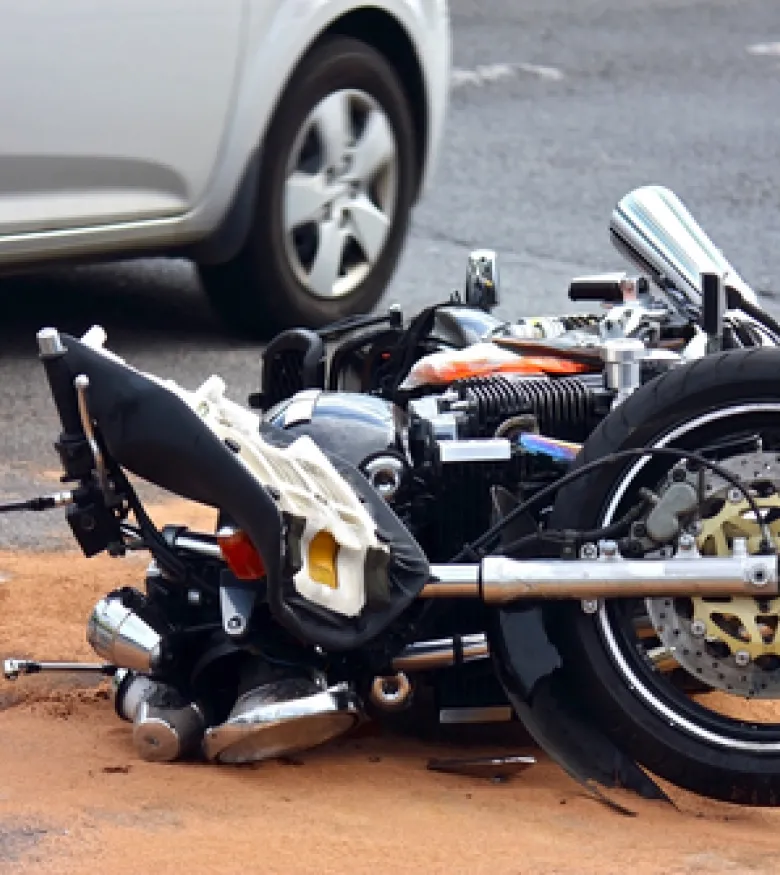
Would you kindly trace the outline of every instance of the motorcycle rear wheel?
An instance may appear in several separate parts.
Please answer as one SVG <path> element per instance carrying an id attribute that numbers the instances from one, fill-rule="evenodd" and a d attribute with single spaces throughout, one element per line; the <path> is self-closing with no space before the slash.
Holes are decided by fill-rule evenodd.
<path id="1" fill-rule="evenodd" d="M 777 722 L 761 724 L 716 713 L 685 695 L 641 653 L 630 627 L 627 599 L 601 604 L 596 614 L 586 614 L 578 603 L 555 607 L 548 615 L 551 636 L 556 640 L 582 705 L 605 733 L 642 766 L 678 786 L 715 799 L 747 805 L 780 805 L 780 701 L 776 706 Z M 575 468 L 617 451 L 646 446 L 669 446 L 697 451 L 752 434 L 766 435 L 780 452 L 780 349 L 754 349 L 711 356 L 658 378 L 629 397 L 589 438 L 575 462 Z M 655 486 L 674 464 L 667 458 L 656 457 L 645 464 L 635 459 L 606 466 L 560 489 L 550 524 L 555 529 L 595 529 L 619 518 L 641 486 Z"/>

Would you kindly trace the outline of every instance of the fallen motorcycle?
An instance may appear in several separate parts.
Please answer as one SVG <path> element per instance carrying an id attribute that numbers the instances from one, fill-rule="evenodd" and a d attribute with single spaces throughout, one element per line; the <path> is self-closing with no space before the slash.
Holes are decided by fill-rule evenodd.
<path id="1" fill-rule="evenodd" d="M 104 347 L 105 334 L 96 327 L 79 340 L 48 328 L 38 333 L 39 352 L 64 430 L 56 444 L 71 490 L 26 504 L 28 510 L 64 505 L 72 532 L 86 556 L 144 548 L 152 555 L 143 590 L 125 587 L 100 599 L 88 621 L 88 639 L 114 681 L 116 711 L 130 722 L 139 755 L 158 762 L 198 756 L 226 764 L 261 760 L 324 744 L 372 716 L 401 711 L 427 686 L 435 691 L 442 722 L 490 721 L 515 713 L 542 748 L 579 781 L 664 796 L 644 769 L 700 794 L 746 804 L 775 804 L 780 787 L 780 725 L 730 716 L 721 700 L 780 698 L 780 598 L 777 549 L 780 496 L 780 328 L 671 192 L 653 187 L 634 191 L 617 205 L 611 225 L 614 240 L 644 272 L 639 278 L 616 274 L 575 280 L 569 295 L 610 304 L 602 314 L 507 322 L 492 315 L 499 287 L 496 256 L 483 250 L 471 256 L 465 294 L 422 312 L 407 325 L 397 311 L 312 332 L 299 329 L 276 337 L 264 353 L 261 390 L 247 408 L 229 401 L 217 376 L 193 392 L 133 368 Z M 216 533 L 153 526 L 127 474 L 220 511 Z M 7 660 L 6 677 L 73 665 Z"/>

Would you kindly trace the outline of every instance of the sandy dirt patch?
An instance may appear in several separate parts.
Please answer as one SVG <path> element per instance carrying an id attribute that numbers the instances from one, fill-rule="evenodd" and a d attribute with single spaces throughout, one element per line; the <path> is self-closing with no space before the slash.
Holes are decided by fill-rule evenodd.
<path id="1" fill-rule="evenodd" d="M 780 812 L 725 806 L 673 791 L 679 809 L 622 796 L 637 816 L 622 817 L 591 798 L 547 759 L 504 784 L 431 772 L 425 769 L 428 756 L 456 756 L 468 753 L 528 753 L 521 743 L 511 748 L 433 748 L 415 740 L 388 736 L 374 725 L 355 737 L 283 763 L 236 768 L 196 764 L 154 765 L 138 760 L 131 745 L 129 726 L 114 715 L 106 688 L 48 676 L 0 684 L 0 872 L 83 873 L 97 870 L 117 875 L 203 873 L 416 873 L 576 873 L 590 875 L 669 873 L 777 873 Z M 113 587 L 139 582 L 145 560 L 84 559 L 77 553 L 0 554 L 0 572 L 6 576 L 0 608 L 0 657 L 11 655 L 53 659 L 94 659 L 85 639 L 85 620 L 96 599 Z M 208 527 L 212 516 L 199 510 L 188 521 Z M 170 508 L 153 508 L 157 522 L 166 519 Z"/>

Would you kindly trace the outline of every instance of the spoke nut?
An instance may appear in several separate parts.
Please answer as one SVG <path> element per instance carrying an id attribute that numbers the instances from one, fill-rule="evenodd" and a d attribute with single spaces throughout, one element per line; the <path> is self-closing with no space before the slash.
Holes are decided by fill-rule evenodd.
<path id="1" fill-rule="evenodd" d="M 582 546 L 580 553 L 580 558 L 588 560 L 596 559 L 598 556 L 598 549 L 596 545 L 592 543 L 587 543 Z"/>
<path id="2" fill-rule="evenodd" d="M 736 652 L 734 657 L 737 665 L 741 667 L 746 667 L 750 663 L 751 659 L 750 654 L 746 651 L 741 650 Z"/>
<path id="3" fill-rule="evenodd" d="M 598 610 L 599 604 L 598 600 L 591 599 L 587 599 L 581 601 L 581 606 L 584 613 L 591 615 L 595 614 Z"/>

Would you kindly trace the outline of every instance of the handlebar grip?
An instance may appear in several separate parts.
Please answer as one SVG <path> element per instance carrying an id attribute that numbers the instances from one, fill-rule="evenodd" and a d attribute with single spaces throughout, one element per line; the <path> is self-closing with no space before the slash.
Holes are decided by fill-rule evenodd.
<path id="1" fill-rule="evenodd" d="M 623 295 L 619 280 L 613 279 L 598 279 L 586 278 L 581 280 L 572 280 L 568 293 L 569 299 L 574 302 L 581 301 L 596 301 L 610 303 L 622 303 Z"/>

